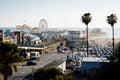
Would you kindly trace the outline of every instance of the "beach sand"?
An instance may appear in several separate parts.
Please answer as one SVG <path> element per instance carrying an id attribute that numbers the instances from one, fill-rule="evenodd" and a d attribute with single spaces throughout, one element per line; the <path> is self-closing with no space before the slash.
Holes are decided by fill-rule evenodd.
<path id="1" fill-rule="evenodd" d="M 112 44 L 112 38 L 89 38 L 89 40 L 95 40 L 95 43 L 98 43 L 100 45 Z M 120 38 L 114 38 L 114 43 L 116 44 L 120 42 Z"/>

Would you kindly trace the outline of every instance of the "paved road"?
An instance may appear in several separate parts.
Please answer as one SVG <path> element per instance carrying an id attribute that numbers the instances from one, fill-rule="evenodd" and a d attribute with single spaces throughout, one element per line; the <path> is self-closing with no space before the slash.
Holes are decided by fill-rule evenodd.
<path id="1" fill-rule="evenodd" d="M 24 63 L 23 61 L 22 65 L 21 63 L 19 68 L 18 71 L 19 72 L 13 72 L 13 75 L 9 77 L 9 79 L 7 80 L 23 80 L 24 77 L 32 73 L 33 71 L 33 70 L 44 67 L 45 66 L 55 60 L 66 59 L 67 55 L 68 54 L 58 53 L 48 53 L 50 54 L 41 55 L 41 57 L 39 61 L 35 61 L 37 62 L 37 65 L 31 66 L 27 66 L 25 61 Z M 71 54 L 70 55 L 71 57 Z"/>

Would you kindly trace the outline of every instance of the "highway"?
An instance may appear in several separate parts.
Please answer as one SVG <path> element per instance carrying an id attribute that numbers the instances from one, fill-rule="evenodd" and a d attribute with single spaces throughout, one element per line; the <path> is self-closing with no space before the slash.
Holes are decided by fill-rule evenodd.
<path id="1" fill-rule="evenodd" d="M 63 53 L 59 53 L 55 52 L 57 53 L 51 53 L 43 55 L 41 55 L 41 57 L 39 61 L 38 60 L 34 61 L 37 62 L 37 65 L 30 66 L 26 65 L 26 62 L 21 63 L 18 69 L 18 72 L 13 72 L 13 75 L 8 78 L 8 80 L 23 80 L 25 76 L 26 76 L 30 74 L 35 70 L 39 68 L 42 68 L 53 61 L 56 60 L 66 59 L 67 55 L 68 54 Z M 73 54 L 69 54 L 70 56 Z M 27 80 L 26 78 L 25 80 Z"/>

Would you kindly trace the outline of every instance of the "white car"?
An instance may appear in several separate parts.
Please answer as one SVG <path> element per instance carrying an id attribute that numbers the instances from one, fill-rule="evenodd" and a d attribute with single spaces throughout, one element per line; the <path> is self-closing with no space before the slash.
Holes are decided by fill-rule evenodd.
<path id="1" fill-rule="evenodd" d="M 36 51 L 32 51 L 31 54 L 31 59 L 35 59 L 40 58 L 40 53 Z"/>

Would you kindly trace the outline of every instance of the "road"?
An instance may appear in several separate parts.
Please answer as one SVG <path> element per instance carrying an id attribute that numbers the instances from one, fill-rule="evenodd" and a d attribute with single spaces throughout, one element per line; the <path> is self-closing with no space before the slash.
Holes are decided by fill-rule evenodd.
<path id="1" fill-rule="evenodd" d="M 39 61 L 36 60 L 37 64 L 38 65 L 30 66 L 26 65 L 26 62 L 24 62 L 21 64 L 20 65 L 19 69 L 18 67 L 18 72 L 13 72 L 13 75 L 8 78 L 8 80 L 23 80 L 24 77 L 30 74 L 35 70 L 39 68 L 42 68 L 53 61 L 56 60 L 66 59 L 66 58 L 68 54 L 62 53 L 48 53 L 50 54 L 41 55 L 41 57 Z M 70 56 L 73 54 L 69 54 Z"/>

